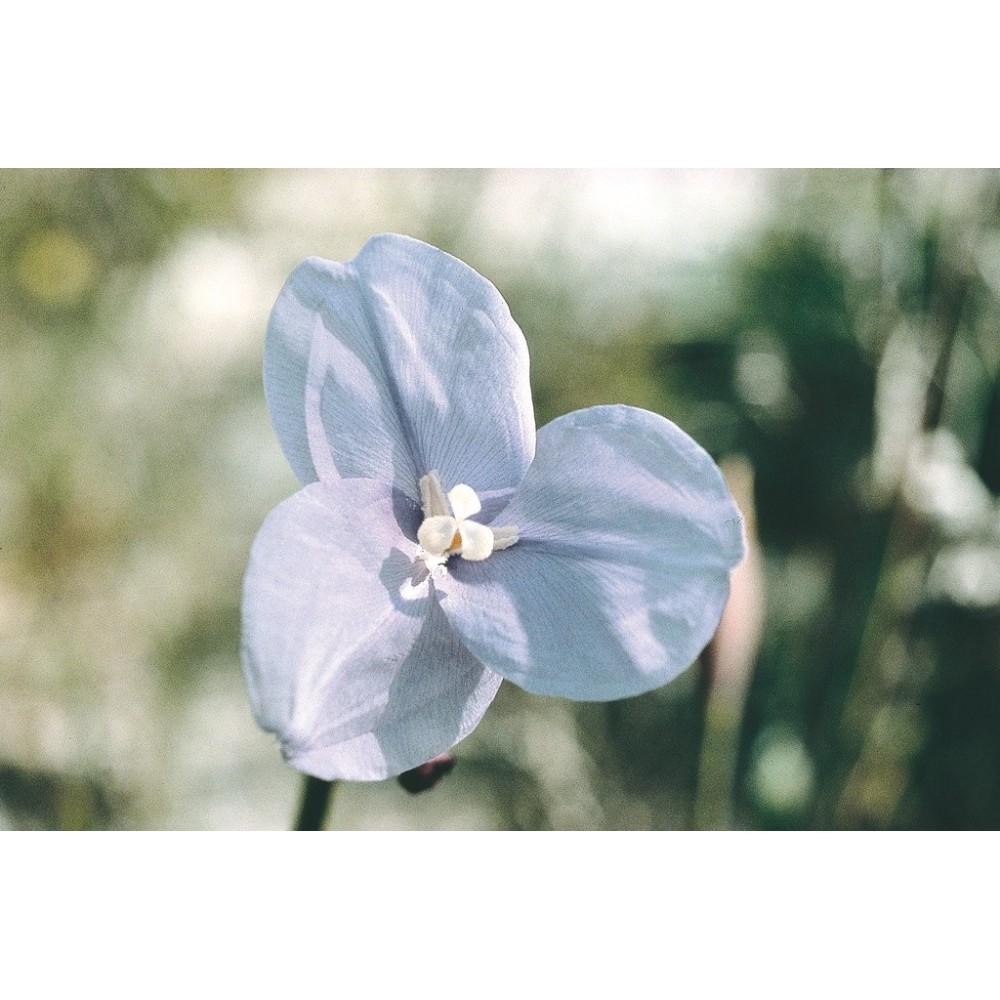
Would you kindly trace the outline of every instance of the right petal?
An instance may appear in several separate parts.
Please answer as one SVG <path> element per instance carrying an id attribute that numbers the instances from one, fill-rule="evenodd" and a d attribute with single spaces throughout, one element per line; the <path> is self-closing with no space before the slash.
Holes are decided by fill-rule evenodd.
<path id="1" fill-rule="evenodd" d="M 399 522 L 399 502 L 383 484 L 361 480 L 310 484 L 271 512 L 254 543 L 244 584 L 242 654 L 250 699 L 259 725 L 278 736 L 287 760 L 298 769 L 324 779 L 377 780 L 404 772 L 451 748 L 476 726 L 495 694 L 501 678 L 484 667 L 459 642 L 439 608 L 415 550 Z"/>
<path id="2" fill-rule="evenodd" d="M 636 695 L 665 684 L 693 662 L 715 631 L 729 592 L 730 571 L 744 556 L 742 520 L 718 468 L 705 451 L 667 419 L 631 406 L 597 406 L 560 417 L 539 431 L 537 456 L 517 496 L 503 512 L 520 535 L 517 543 L 483 561 L 452 560 L 436 588 L 443 608 L 464 645 L 490 667 L 528 691 L 587 701 L 603 701 Z"/>

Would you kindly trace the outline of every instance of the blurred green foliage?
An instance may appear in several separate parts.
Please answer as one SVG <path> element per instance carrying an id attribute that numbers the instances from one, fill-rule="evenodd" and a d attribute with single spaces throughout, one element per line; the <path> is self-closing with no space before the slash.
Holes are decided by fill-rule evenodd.
<path id="1" fill-rule="evenodd" d="M 619 703 L 578 705 L 533 697 L 507 684 L 477 731 L 457 749 L 458 767 L 436 791 L 411 799 L 393 783 L 346 786 L 337 796 L 334 827 L 681 828 L 707 824 L 754 828 L 994 828 L 1000 825 L 1000 175 L 990 172 L 789 172 L 704 175 L 698 181 L 755 210 L 723 223 L 724 237 L 693 252 L 672 228 L 691 175 L 614 175 L 662 196 L 660 225 L 637 236 L 611 212 L 602 227 L 585 227 L 589 172 L 391 171 L 364 172 L 0 171 L 0 422 L 0 679 L 6 707 L 0 729 L 0 828 L 281 827 L 291 821 L 298 781 L 250 718 L 238 661 L 240 581 L 249 546 L 267 510 L 296 487 L 270 430 L 259 377 L 266 313 L 288 271 L 307 254 L 347 260 L 374 231 L 407 231 L 465 259 L 498 285 L 529 340 L 538 424 L 577 407 L 618 400 L 664 412 L 721 460 L 743 455 L 753 473 L 746 504 L 759 539 L 760 576 L 742 585 L 765 610 L 759 636 L 739 617 L 701 663 L 664 689 Z"/>

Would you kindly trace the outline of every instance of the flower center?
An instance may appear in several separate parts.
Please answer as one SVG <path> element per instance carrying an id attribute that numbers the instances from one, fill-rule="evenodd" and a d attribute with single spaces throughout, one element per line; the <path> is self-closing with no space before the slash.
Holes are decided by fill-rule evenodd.
<path id="1" fill-rule="evenodd" d="M 495 551 L 512 546 L 518 539 L 517 529 L 513 527 L 490 528 L 470 519 L 481 511 L 481 504 L 474 490 L 466 484 L 458 484 L 445 495 L 438 472 L 432 471 L 420 479 L 421 499 L 424 519 L 418 530 L 419 556 L 431 570 L 444 566 L 450 556 L 458 555 L 465 559 L 479 561 L 486 559 Z"/>

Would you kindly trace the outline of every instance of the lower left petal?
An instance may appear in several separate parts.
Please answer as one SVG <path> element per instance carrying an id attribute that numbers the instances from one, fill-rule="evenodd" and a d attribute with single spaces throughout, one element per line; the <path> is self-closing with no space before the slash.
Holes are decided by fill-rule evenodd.
<path id="1" fill-rule="evenodd" d="M 285 757 L 295 768 L 323 779 L 378 780 L 410 770 L 452 747 L 478 724 L 502 680 L 462 646 L 437 604 L 413 541 L 403 535 L 390 489 L 367 479 L 311 484 L 280 505 L 267 518 L 253 547 L 243 588 L 243 660 L 250 698 L 259 724 L 279 737 Z"/>

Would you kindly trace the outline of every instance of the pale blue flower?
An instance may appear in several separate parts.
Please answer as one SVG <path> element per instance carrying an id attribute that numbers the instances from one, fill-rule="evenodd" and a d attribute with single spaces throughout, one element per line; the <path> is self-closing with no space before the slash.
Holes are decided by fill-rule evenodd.
<path id="1" fill-rule="evenodd" d="M 402 773 L 450 748 L 476 727 L 504 677 L 532 692 L 581 700 L 609 700 L 639 694 L 668 682 L 692 662 L 713 634 L 728 595 L 730 571 L 743 555 L 741 519 L 715 464 L 696 443 L 665 418 L 628 406 L 601 406 L 567 414 L 535 433 L 524 338 L 496 288 L 467 265 L 424 243 L 398 235 L 375 236 L 347 265 L 309 258 L 293 272 L 276 302 L 266 336 L 264 371 L 266 398 L 281 445 L 303 488 L 269 514 L 252 548 L 243 597 L 243 658 L 250 697 L 259 725 L 277 735 L 287 761 L 304 772 L 326 779 L 374 780 Z"/>

